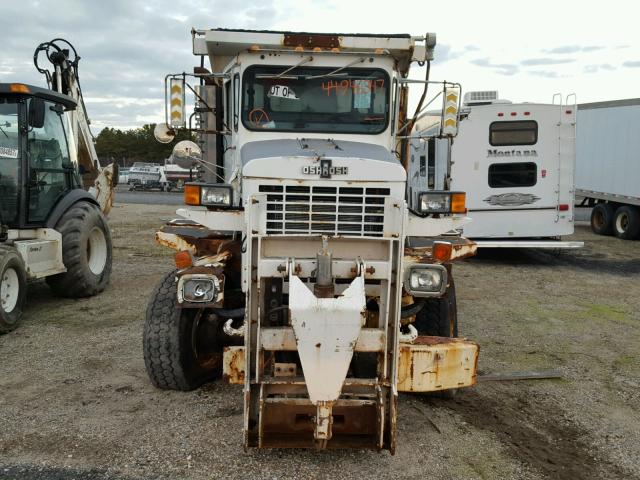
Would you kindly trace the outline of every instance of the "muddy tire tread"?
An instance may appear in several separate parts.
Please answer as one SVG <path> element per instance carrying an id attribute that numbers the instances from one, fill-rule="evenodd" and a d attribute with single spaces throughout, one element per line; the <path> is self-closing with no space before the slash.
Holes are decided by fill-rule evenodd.
<path id="1" fill-rule="evenodd" d="M 112 241 L 109 227 L 102 213 L 96 205 L 83 201 L 75 204 L 61 217 L 56 226 L 56 230 L 62 234 L 62 250 L 63 262 L 68 272 L 47 277 L 46 282 L 56 295 L 69 298 L 79 298 L 93 296 L 103 291 L 109 282 L 112 266 Z M 88 225 L 92 227 L 95 223 L 91 223 L 91 216 L 98 216 L 92 220 L 98 223 L 103 231 L 107 244 L 107 262 L 101 275 L 97 278 L 88 269 L 87 260 L 84 256 L 82 237 Z"/>

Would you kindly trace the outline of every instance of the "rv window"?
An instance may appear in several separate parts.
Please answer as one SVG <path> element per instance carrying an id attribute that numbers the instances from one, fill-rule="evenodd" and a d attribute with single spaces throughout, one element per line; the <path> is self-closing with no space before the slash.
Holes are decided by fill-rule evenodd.
<path id="1" fill-rule="evenodd" d="M 533 186 L 537 183 L 537 167 L 535 163 L 531 162 L 520 162 L 514 163 L 493 164 L 489 166 L 488 181 L 490 188 L 528 187 Z"/>
<path id="2" fill-rule="evenodd" d="M 489 143 L 493 146 L 533 145 L 537 142 L 538 130 L 537 122 L 533 121 L 503 121 L 501 122 L 493 122 L 490 126 L 490 130 Z"/>

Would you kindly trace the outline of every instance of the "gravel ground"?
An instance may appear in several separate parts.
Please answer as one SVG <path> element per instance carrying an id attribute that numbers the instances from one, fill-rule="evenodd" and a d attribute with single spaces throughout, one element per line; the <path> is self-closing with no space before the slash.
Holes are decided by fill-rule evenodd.
<path id="1" fill-rule="evenodd" d="M 573 238 L 585 241 L 585 249 L 560 253 L 525 251 L 495 251 L 462 262 L 455 268 L 461 334 L 481 343 L 480 372 L 493 373 L 540 369 L 561 369 L 563 379 L 508 382 L 483 382 L 448 401 L 414 394 L 399 396 L 399 441 L 396 455 L 365 451 L 329 451 L 276 450 L 243 452 L 241 387 L 215 383 L 190 393 L 154 390 L 147 378 L 142 357 L 141 339 L 144 312 L 151 288 L 171 266 L 171 252 L 153 244 L 153 229 L 173 216 L 174 206 L 117 205 L 111 215 L 115 250 L 112 283 L 102 295 L 91 299 L 61 300 L 52 296 L 44 284 L 32 284 L 23 326 L 0 339 L 0 479 L 69 479 L 350 478 L 529 479 L 640 479 L 640 346 L 640 243 L 595 236 L 582 223 Z"/>

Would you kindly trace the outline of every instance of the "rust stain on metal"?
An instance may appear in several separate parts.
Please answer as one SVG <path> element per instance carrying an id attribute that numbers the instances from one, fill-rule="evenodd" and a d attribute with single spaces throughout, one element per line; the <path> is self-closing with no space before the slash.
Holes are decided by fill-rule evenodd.
<path id="1" fill-rule="evenodd" d="M 414 247 L 405 247 L 404 252 L 404 260 L 405 264 L 420 263 L 442 263 L 433 257 L 433 247 L 431 243 L 424 246 Z M 451 258 L 447 261 L 451 261 L 470 257 L 475 255 L 477 251 L 477 244 L 465 238 L 460 238 L 453 242 L 452 243 Z"/>
<path id="2" fill-rule="evenodd" d="M 192 244 L 187 241 L 183 238 L 177 235 L 160 231 L 158 231 L 155 236 L 156 242 L 159 244 L 167 247 L 177 251 L 188 251 L 195 255 L 196 252 L 196 247 Z"/>
<path id="3" fill-rule="evenodd" d="M 315 34 L 311 35 L 305 34 L 285 34 L 283 45 L 287 47 L 302 47 L 306 49 L 311 49 L 316 47 L 328 49 L 341 47 L 338 35 L 323 35 Z"/>
<path id="4" fill-rule="evenodd" d="M 231 384 L 244 384 L 245 378 L 245 370 L 246 366 L 245 359 L 245 349 L 241 346 L 224 347 L 223 360 L 223 379 Z"/>
<path id="5" fill-rule="evenodd" d="M 460 338 L 420 336 L 410 345 L 401 343 L 399 351 L 398 376 L 398 391 L 425 392 L 464 387 L 474 385 L 477 381 L 477 364 L 479 352 L 479 348 L 476 343 Z"/>

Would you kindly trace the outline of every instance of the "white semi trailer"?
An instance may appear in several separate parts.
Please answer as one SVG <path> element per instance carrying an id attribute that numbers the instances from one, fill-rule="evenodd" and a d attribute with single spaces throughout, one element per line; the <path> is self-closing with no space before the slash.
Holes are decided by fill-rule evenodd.
<path id="1" fill-rule="evenodd" d="M 149 302 L 144 331 L 144 357 L 150 379 L 158 388 L 188 390 L 220 377 L 244 385 L 244 447 L 366 448 L 396 450 L 398 391 L 447 391 L 475 384 L 478 346 L 459 337 L 451 261 L 475 253 L 475 244 L 459 237 L 445 242 L 438 236 L 461 227 L 467 221 L 463 193 L 425 192 L 410 203 L 406 197 L 411 117 L 406 113 L 410 84 L 423 91 L 427 81 L 407 80 L 411 63 L 427 64 L 427 79 L 436 36 L 328 34 L 213 29 L 193 31 L 193 53 L 202 60 L 194 72 L 167 76 L 167 127 L 156 132 L 164 142 L 189 119 L 199 144 L 180 142 L 175 157 L 184 167 L 197 163 L 210 174 L 207 180 L 185 185 L 185 208 L 156 235 L 159 242 L 176 250 L 176 268 L 160 282 Z M 443 122 L 443 135 L 455 135 L 459 88 L 454 84 L 432 84 L 444 94 L 450 114 Z M 183 109 L 186 87 L 196 93 L 196 116 L 191 118 Z"/>
<path id="2" fill-rule="evenodd" d="M 582 203 L 592 207 L 591 220 L 591 228 L 597 234 L 606 235 L 615 234 L 618 238 L 629 239 L 640 239 L 640 153 L 640 98 L 592 103 L 578 105 L 578 111 L 576 183 L 576 195 L 582 198 Z"/>
<path id="3" fill-rule="evenodd" d="M 440 119 L 438 115 L 427 115 L 417 122 L 415 129 L 416 137 L 412 141 L 412 159 L 410 171 L 410 187 L 413 192 L 432 190 L 464 191 L 467 195 L 468 215 L 474 220 L 462 228 L 464 236 L 473 239 L 479 247 L 504 248 L 579 248 L 584 242 L 561 240 L 574 232 L 574 180 L 576 107 L 560 101 L 556 104 L 515 103 L 499 98 L 496 91 L 467 92 L 460 114 L 459 132 L 456 138 L 440 138 Z"/>

